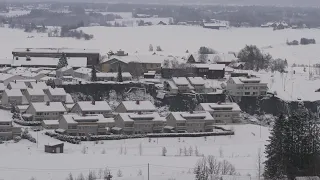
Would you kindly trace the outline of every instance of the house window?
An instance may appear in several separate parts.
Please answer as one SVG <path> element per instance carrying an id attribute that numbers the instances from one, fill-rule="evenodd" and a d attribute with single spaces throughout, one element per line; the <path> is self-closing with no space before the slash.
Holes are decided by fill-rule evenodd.
<path id="1" fill-rule="evenodd" d="M 250 87 L 245 87 L 246 90 L 250 89 Z"/>
<path id="2" fill-rule="evenodd" d="M 257 92 L 254 92 L 251 94 L 256 95 L 257 95 Z"/>
<path id="3" fill-rule="evenodd" d="M 250 95 L 250 92 L 245 92 L 245 95 Z"/>

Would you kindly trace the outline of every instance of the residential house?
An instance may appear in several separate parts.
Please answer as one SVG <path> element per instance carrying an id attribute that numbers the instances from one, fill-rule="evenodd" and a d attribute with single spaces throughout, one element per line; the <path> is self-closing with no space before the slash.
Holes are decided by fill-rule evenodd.
<path id="1" fill-rule="evenodd" d="M 44 102 L 45 100 L 45 94 L 43 90 L 41 89 L 32 89 L 28 88 L 26 91 L 25 96 L 29 103 L 34 102 Z"/>
<path id="2" fill-rule="evenodd" d="M 214 91 L 214 89 L 213 88 L 206 85 L 206 81 L 201 77 L 188 77 L 187 79 L 191 85 L 194 89 L 195 92 L 198 93 L 209 93 Z"/>
<path id="3" fill-rule="evenodd" d="M 10 82 L 7 87 L 7 88 L 11 90 L 13 89 L 17 89 L 21 90 L 22 93 L 25 93 L 27 89 L 27 87 L 25 83 L 23 82 L 19 82 L 15 80 L 14 82 Z"/>
<path id="4" fill-rule="evenodd" d="M 100 69 L 104 72 L 117 72 L 119 66 L 121 66 L 123 72 L 131 72 L 132 68 L 139 68 L 143 72 L 142 73 L 150 71 L 158 71 L 161 69 L 161 65 L 164 61 L 166 58 L 165 56 L 155 55 L 141 55 L 137 54 L 131 55 L 119 55 L 118 53 L 115 55 L 111 56 L 100 64 Z"/>
<path id="5" fill-rule="evenodd" d="M 5 90 L 2 95 L 1 104 L 4 105 L 8 105 L 12 104 L 17 105 L 21 105 L 23 100 L 23 96 L 21 91 L 18 89 L 14 89 L 8 90 L 10 89 L 5 89 Z"/>
<path id="6" fill-rule="evenodd" d="M 195 111 L 205 111 L 210 113 L 217 123 L 232 123 L 239 122 L 240 118 L 240 114 L 241 110 L 237 103 L 200 103 L 195 109 Z"/>
<path id="7" fill-rule="evenodd" d="M 46 101 L 48 102 L 38 102 L 30 103 L 30 104 L 26 111 L 26 114 L 28 114 L 32 115 L 32 120 L 38 121 L 47 120 L 55 120 L 59 119 L 60 116 L 66 113 L 66 110 L 64 106 L 61 102 L 52 102 Z"/>
<path id="8" fill-rule="evenodd" d="M 227 67 L 223 64 L 192 64 L 193 68 L 194 66 L 194 71 L 196 75 L 200 77 L 204 77 L 208 79 L 219 79 L 224 78 L 225 74 L 225 67 Z"/>
<path id="9" fill-rule="evenodd" d="M 66 98 L 67 94 L 63 88 L 48 88 L 50 89 L 45 89 L 44 91 L 47 95 L 50 101 L 55 102 L 66 102 Z"/>
<path id="10" fill-rule="evenodd" d="M 39 89 L 43 90 L 47 89 L 47 90 L 51 87 L 47 86 L 48 85 L 44 82 L 40 82 L 36 81 L 37 82 L 30 82 L 30 83 L 29 87 L 33 89 Z"/>
<path id="11" fill-rule="evenodd" d="M 123 133 L 128 134 L 136 134 L 155 133 L 160 133 L 165 125 L 165 118 L 160 116 L 158 113 L 154 112 L 150 113 L 119 113 L 115 118 L 115 126 L 121 128 Z"/>
<path id="12" fill-rule="evenodd" d="M 227 80 L 227 85 L 226 89 L 229 94 L 230 95 L 235 97 L 250 96 L 265 96 L 267 93 L 268 88 L 267 83 L 262 81 L 260 78 L 256 77 L 230 77 L 228 81 Z"/>
<path id="13" fill-rule="evenodd" d="M 221 53 L 219 54 L 190 54 L 187 58 L 187 63 L 194 64 L 200 63 L 201 64 L 225 64 L 227 67 L 231 62 L 238 61 L 238 59 L 235 55 L 234 53 Z"/>
<path id="14" fill-rule="evenodd" d="M 42 127 L 46 129 L 59 129 L 59 120 L 44 120 L 40 123 L 42 123 Z"/>
<path id="15" fill-rule="evenodd" d="M 111 112 L 112 111 L 109 105 L 106 101 L 79 101 L 72 107 L 71 112 L 72 113 L 76 113 L 81 115 L 92 114 L 103 114 L 104 116 L 108 116 Z"/>
<path id="16" fill-rule="evenodd" d="M 83 136 L 91 134 L 94 135 L 104 135 L 109 133 L 111 128 L 115 126 L 115 122 L 113 118 L 104 118 L 102 114 L 93 115 L 81 116 L 77 114 L 66 114 L 62 116 L 61 116 L 59 120 L 59 127 L 60 129 L 64 129 L 67 134 L 74 136 Z"/>
<path id="17" fill-rule="evenodd" d="M 6 88 L 7 87 L 3 84 L 5 83 L 0 83 L 0 94 L 2 94 Z"/>
<path id="18" fill-rule="evenodd" d="M 24 78 L 18 75 L 6 74 L 0 73 L 0 83 L 2 83 L 6 86 L 11 82 L 12 82 L 19 79 L 24 79 Z"/>
<path id="19" fill-rule="evenodd" d="M 136 100 L 138 101 L 123 101 L 116 107 L 115 112 L 122 113 L 139 113 L 154 112 L 156 111 L 156 107 L 151 103 L 153 102 L 147 101 L 142 101 Z"/>
<path id="20" fill-rule="evenodd" d="M 81 68 L 74 70 L 74 77 L 82 79 L 89 81 L 91 78 L 91 73 L 92 69 L 91 68 L 81 67 Z"/>
<path id="21" fill-rule="evenodd" d="M 117 81 L 118 73 L 116 72 L 111 72 L 105 73 L 101 72 L 103 73 L 96 73 L 97 79 L 97 81 Z M 132 75 L 128 72 L 122 72 L 122 80 L 124 81 L 128 81 L 132 80 Z M 91 79 L 91 74 L 90 77 Z"/>
<path id="22" fill-rule="evenodd" d="M 74 75 L 74 71 L 72 67 L 68 66 L 64 67 L 63 67 L 57 70 L 56 73 L 56 77 L 59 78 L 63 78 L 65 76 L 69 76 L 73 77 Z"/>
<path id="23" fill-rule="evenodd" d="M 188 133 L 197 132 L 210 132 L 213 130 L 213 126 L 215 122 L 215 119 L 211 116 L 209 112 L 171 112 L 166 118 L 167 122 L 167 126 L 170 126 L 174 128 L 176 132 L 190 132 Z"/>
<path id="24" fill-rule="evenodd" d="M 12 67 L 0 67 L 0 73 L 6 73 L 10 70 L 14 68 Z"/>
<path id="25" fill-rule="evenodd" d="M 178 92 L 181 93 L 186 93 L 191 91 L 194 90 L 194 87 L 190 85 L 190 84 L 186 77 L 173 77 L 172 80 L 174 84 L 178 87 Z"/>
<path id="26" fill-rule="evenodd" d="M 5 119 L 1 118 L 0 121 L 0 140 L 8 140 L 12 139 L 16 136 L 21 136 L 21 127 L 13 127 L 12 120 L 10 119 Z"/>

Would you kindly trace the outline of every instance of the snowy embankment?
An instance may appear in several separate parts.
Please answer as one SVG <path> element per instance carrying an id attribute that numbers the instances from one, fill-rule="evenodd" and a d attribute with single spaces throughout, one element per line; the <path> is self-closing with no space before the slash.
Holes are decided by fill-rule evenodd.
<path id="1" fill-rule="evenodd" d="M 116 172 L 120 169 L 123 174 L 123 179 L 137 177 L 138 172 L 141 170 L 144 178 L 147 178 L 147 164 L 150 163 L 150 178 L 157 179 L 163 177 L 170 178 L 189 177 L 184 180 L 193 180 L 193 175 L 187 172 L 192 172 L 197 160 L 201 158 L 194 155 L 190 156 L 179 155 L 179 149 L 190 148 L 198 148 L 199 153 L 205 155 L 212 155 L 216 156 L 218 160 L 227 160 L 236 166 L 236 171 L 245 176 L 249 173 L 254 176 L 256 175 L 256 167 L 257 149 L 264 151 L 264 147 L 269 134 L 268 128 L 254 125 L 232 125 L 223 127 L 234 129 L 235 136 L 186 138 L 156 138 L 152 138 L 150 143 L 148 138 L 113 141 L 100 141 L 99 145 L 94 142 L 83 142 L 79 145 L 65 143 L 65 154 L 48 154 L 44 153 L 44 145 L 60 142 L 43 134 L 45 132 L 30 132 L 32 136 L 39 140 L 39 144 L 33 144 L 26 140 L 23 140 L 17 144 L 11 143 L 0 145 L 0 179 L 28 179 L 33 176 L 39 179 L 50 179 L 61 180 L 65 179 L 70 172 L 77 176 L 80 173 L 87 174 L 91 169 L 96 171 L 108 167 L 114 175 L 114 179 L 119 179 Z M 167 156 L 161 156 L 163 147 L 167 148 Z M 140 156 L 140 143 L 142 151 Z M 86 154 L 82 154 L 85 150 Z"/>

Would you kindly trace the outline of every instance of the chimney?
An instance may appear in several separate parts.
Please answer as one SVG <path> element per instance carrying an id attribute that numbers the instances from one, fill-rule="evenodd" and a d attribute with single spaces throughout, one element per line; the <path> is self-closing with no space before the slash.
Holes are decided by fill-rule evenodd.
<path id="1" fill-rule="evenodd" d="M 50 106 L 50 101 L 47 101 L 46 104 L 46 106 Z"/>
<path id="2" fill-rule="evenodd" d="M 37 81 L 36 79 L 36 83 L 37 85 Z"/>
<path id="3" fill-rule="evenodd" d="M 139 105 L 140 103 L 139 99 L 138 101 L 137 99 L 136 104 Z"/>
<path id="4" fill-rule="evenodd" d="M 96 100 L 92 99 L 92 105 L 95 105 L 95 101 Z"/>
<path id="5" fill-rule="evenodd" d="M 16 83 L 18 81 L 15 80 L 14 82 Z"/>

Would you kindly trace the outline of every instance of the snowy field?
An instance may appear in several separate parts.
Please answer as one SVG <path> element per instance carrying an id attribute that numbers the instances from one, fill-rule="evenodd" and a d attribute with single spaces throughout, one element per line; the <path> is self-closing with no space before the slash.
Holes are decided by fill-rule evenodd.
<path id="1" fill-rule="evenodd" d="M 91 27 L 81 28 L 85 32 L 94 35 L 94 39 L 89 41 L 72 39 L 73 38 L 55 38 L 57 37 L 48 38 L 47 34 L 27 33 L 20 30 L 14 30 L 6 28 L 0 28 L 0 37 L 5 45 L 1 49 L 1 53 L 0 58 L 12 57 L 11 53 L 12 49 L 19 47 L 61 47 L 84 48 L 100 49 L 101 53 L 104 54 L 111 50 L 115 51 L 121 49 L 129 53 L 148 53 L 149 44 L 153 44 L 154 47 L 161 46 L 163 50 L 162 54 L 181 55 L 186 55 L 184 51 L 196 52 L 200 46 L 208 46 L 220 52 L 227 52 L 231 51 L 236 52 L 243 48 L 247 44 L 254 44 L 263 49 L 264 52 L 269 52 L 276 58 L 286 58 L 289 64 L 310 64 L 317 63 L 319 58 L 318 49 L 320 49 L 320 44 L 301 46 L 286 46 L 287 39 L 291 41 L 295 39 L 299 41 L 301 37 L 314 38 L 318 43 L 320 40 L 320 29 L 308 29 L 296 30 L 290 29 L 275 31 L 269 28 L 232 28 L 224 30 L 215 30 L 205 29 L 201 27 L 193 26 L 166 26 L 156 25 L 145 27 L 125 27 L 121 28 L 113 27 Z M 28 38 L 28 36 L 34 36 L 34 38 Z"/>
<path id="2" fill-rule="evenodd" d="M 142 170 L 142 176 L 137 179 L 147 179 L 147 164 L 150 163 L 150 177 L 154 179 L 166 179 L 173 178 L 181 180 L 193 179 L 193 169 L 197 161 L 202 157 L 190 156 L 179 156 L 179 148 L 188 148 L 191 146 L 194 150 L 197 145 L 200 154 L 207 155 L 214 155 L 217 159 L 222 160 L 226 159 L 235 165 L 237 172 L 246 177 L 248 173 L 254 176 L 257 174 L 256 165 L 257 153 L 259 148 L 264 152 L 264 146 L 269 135 L 269 131 L 267 128 L 254 125 L 233 125 L 235 132 L 234 136 L 215 137 L 199 138 L 181 138 L 179 143 L 178 138 L 166 138 L 152 139 L 150 143 L 148 139 L 139 139 L 112 141 L 103 141 L 104 143 L 84 142 L 80 145 L 76 145 L 65 143 L 65 154 L 48 154 L 44 153 L 44 145 L 51 143 L 59 142 L 59 141 L 44 135 L 44 131 L 38 132 L 39 145 L 33 144 L 26 140 L 23 140 L 16 144 L 12 143 L 4 144 L 0 145 L 0 179 L 13 180 L 28 179 L 33 176 L 39 179 L 46 179 L 61 180 L 65 179 L 70 172 L 77 176 L 80 173 L 87 174 L 91 170 L 98 172 L 99 169 L 107 167 L 111 170 L 116 180 L 117 170 L 121 170 L 125 179 L 137 177 L 139 171 Z M 167 151 L 167 156 L 161 156 L 162 147 L 166 147 Z M 37 132 L 30 131 L 33 137 L 37 138 Z M 140 157 L 139 148 L 140 143 L 142 146 L 142 154 Z M 87 148 L 87 154 L 82 153 L 83 148 Z M 123 155 L 120 154 L 121 148 L 123 146 Z M 105 150 L 105 154 L 101 153 Z M 226 127 L 231 129 L 231 126 Z"/>
<path id="3" fill-rule="evenodd" d="M 0 13 L 0 16 L 12 17 L 17 16 L 25 15 L 30 13 L 30 11 L 22 10 L 11 10 L 7 13 Z"/>

